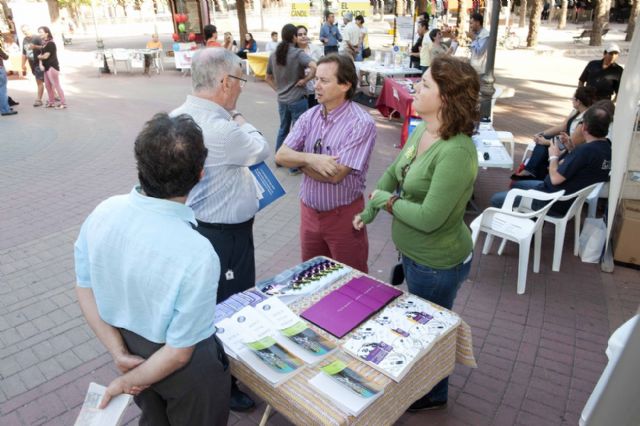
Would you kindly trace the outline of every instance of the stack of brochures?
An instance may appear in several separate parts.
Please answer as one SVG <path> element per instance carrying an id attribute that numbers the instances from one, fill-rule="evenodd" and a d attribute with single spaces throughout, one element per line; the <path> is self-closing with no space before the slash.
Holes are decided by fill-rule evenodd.
<path id="1" fill-rule="evenodd" d="M 313 331 L 278 298 L 271 297 L 253 306 L 249 305 L 232 315 L 216 323 L 218 336 L 225 345 L 225 353 L 242 361 L 274 386 L 278 386 L 300 371 L 305 364 L 312 365 L 322 360 L 336 348 L 335 344 Z"/>
<path id="2" fill-rule="evenodd" d="M 319 365 L 320 373 L 309 380 L 310 385 L 332 402 L 342 411 L 350 415 L 357 416 L 366 408 L 382 395 L 384 390 L 384 383 L 368 379 L 353 369 L 357 361 L 343 354 L 328 358 Z"/>
<path id="3" fill-rule="evenodd" d="M 357 357 L 396 381 L 400 381 L 413 365 L 439 338 L 458 326 L 460 318 L 452 312 L 438 308 L 430 303 L 413 295 L 405 295 L 392 303 L 374 317 L 363 324 L 351 334 L 342 345 L 343 350 Z"/>
<path id="4" fill-rule="evenodd" d="M 105 394 L 106 388 L 98 384 L 92 382 L 90 384 L 78 417 L 74 425 L 77 426 L 115 426 L 119 425 L 126 409 L 132 400 L 132 396 L 127 394 L 121 394 L 111 399 L 109 403 L 105 409 L 98 408 L 100 402 Z"/>
<path id="5" fill-rule="evenodd" d="M 229 317 L 246 306 L 255 306 L 269 297 L 260 292 L 252 289 L 250 289 L 243 292 L 234 294 L 225 300 L 217 304 L 214 316 L 214 323 L 216 324 L 225 318 Z"/>
<path id="6" fill-rule="evenodd" d="M 260 291 L 269 296 L 277 296 L 282 298 L 285 302 L 290 303 L 299 297 L 313 293 L 322 288 L 333 283 L 340 278 L 351 272 L 351 268 L 324 257 L 315 257 L 283 272 L 270 279 L 259 282 L 255 285 Z"/>

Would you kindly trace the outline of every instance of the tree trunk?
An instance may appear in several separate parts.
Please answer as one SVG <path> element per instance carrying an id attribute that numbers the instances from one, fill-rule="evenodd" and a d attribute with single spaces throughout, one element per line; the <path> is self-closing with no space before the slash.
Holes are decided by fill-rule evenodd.
<path id="1" fill-rule="evenodd" d="M 631 41 L 633 36 L 634 30 L 638 17 L 640 14 L 640 0 L 633 0 L 632 6 L 631 8 L 630 15 L 627 28 L 627 33 L 624 41 Z"/>
<path id="2" fill-rule="evenodd" d="M 400 0 L 395 0 L 395 8 L 394 8 L 396 17 L 397 16 L 403 16 L 404 14 L 404 1 Z"/>
<path id="3" fill-rule="evenodd" d="M 47 4 L 51 22 L 53 23 L 57 22 L 60 16 L 60 14 L 59 5 L 57 0 L 47 0 Z"/>
<path id="4" fill-rule="evenodd" d="M 597 0 L 595 4 L 594 11 L 595 15 L 594 17 L 590 39 L 590 46 L 602 46 L 602 31 L 605 25 L 607 12 L 606 7 L 607 9 L 608 1 L 606 0 Z"/>
<path id="5" fill-rule="evenodd" d="M 558 29 L 564 29 L 566 26 L 567 17 L 568 9 L 568 0 L 562 0 L 561 7 L 561 12 L 558 25 Z"/>
<path id="6" fill-rule="evenodd" d="M 421 14 L 425 12 L 426 11 L 426 7 L 427 1 L 425 0 L 417 0 L 418 10 L 418 14 Z"/>
<path id="7" fill-rule="evenodd" d="M 244 0 L 239 0 L 241 1 L 236 1 L 237 14 L 239 26 L 240 43 L 242 46 L 245 39 L 245 36 L 248 32 L 246 16 L 246 12 Z"/>
<path id="8" fill-rule="evenodd" d="M 527 0 L 521 0 L 519 12 L 520 16 L 519 17 L 519 27 L 522 28 L 525 26 L 526 15 L 527 5 Z"/>
<path id="9" fill-rule="evenodd" d="M 537 44 L 538 32 L 541 21 L 541 15 L 543 8 L 543 0 L 535 0 L 530 16 L 529 29 L 527 40 L 527 47 L 533 47 Z"/>
<path id="10" fill-rule="evenodd" d="M 460 39 L 464 39 L 465 35 L 468 31 L 468 22 L 469 18 L 468 14 L 467 9 L 468 0 L 459 0 L 458 4 L 457 19 L 456 30 Z"/>

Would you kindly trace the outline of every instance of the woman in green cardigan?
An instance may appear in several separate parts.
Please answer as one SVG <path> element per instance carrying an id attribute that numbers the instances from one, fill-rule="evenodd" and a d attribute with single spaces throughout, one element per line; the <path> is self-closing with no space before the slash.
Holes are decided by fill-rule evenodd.
<path id="1" fill-rule="evenodd" d="M 414 131 L 399 155 L 379 180 L 366 208 L 353 219 L 354 229 L 362 229 L 365 224 L 370 223 L 382 208 L 393 216 L 392 238 L 401 255 L 409 292 L 451 310 L 458 289 L 469 273 L 473 248 L 470 230 L 463 221 L 466 206 L 472 195 L 478 167 L 477 151 L 471 139 L 478 113 L 479 81 L 477 73 L 468 63 L 444 54 L 434 59 L 430 67 L 415 86 L 416 90 L 413 107 L 423 121 Z M 444 379 L 428 394 L 414 403 L 409 410 L 445 408 L 448 394 L 448 379 Z"/>

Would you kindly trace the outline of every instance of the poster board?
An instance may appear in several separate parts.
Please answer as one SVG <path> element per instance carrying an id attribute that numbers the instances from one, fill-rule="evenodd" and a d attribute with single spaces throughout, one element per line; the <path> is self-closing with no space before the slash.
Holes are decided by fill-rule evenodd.
<path id="1" fill-rule="evenodd" d="M 341 17 L 347 12 L 351 12 L 354 18 L 359 15 L 361 15 L 364 17 L 371 16 L 372 8 L 370 2 L 363 2 L 342 2 L 338 3 L 339 7 L 337 15 Z"/>

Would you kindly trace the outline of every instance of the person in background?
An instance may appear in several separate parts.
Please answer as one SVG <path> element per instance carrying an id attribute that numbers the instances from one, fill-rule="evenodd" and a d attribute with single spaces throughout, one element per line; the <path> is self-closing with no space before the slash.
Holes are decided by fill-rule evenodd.
<path id="1" fill-rule="evenodd" d="M 286 24 L 282 29 L 281 36 L 282 40 L 278 46 L 277 50 L 270 56 L 266 73 L 266 81 L 277 93 L 280 124 L 276 142 L 276 153 L 287 136 L 291 128 L 302 114 L 308 109 L 307 91 L 306 84 L 314 78 L 316 69 L 316 62 L 300 48 L 296 47 L 298 40 L 298 28 L 292 24 Z M 295 169 L 290 169 L 291 174 L 300 173 Z M 308 67 L 309 71 L 305 72 Z"/>
<path id="2" fill-rule="evenodd" d="M 146 45 L 146 49 L 156 50 L 161 51 L 163 50 L 163 46 L 159 39 L 158 34 L 153 33 L 150 41 L 148 41 Z M 153 58 L 151 54 L 144 54 L 145 65 L 144 74 L 149 75 L 149 69 Z"/>
<path id="3" fill-rule="evenodd" d="M 243 59 L 247 59 L 247 53 L 255 53 L 257 50 L 257 44 L 253 37 L 253 36 L 250 32 L 245 35 L 245 41 L 242 47 L 238 51 L 237 55 Z"/>
<path id="4" fill-rule="evenodd" d="M 359 15 L 355 17 L 355 22 L 361 32 L 359 44 L 359 51 L 356 57 L 356 61 L 362 61 L 368 57 L 371 53 L 369 46 L 368 35 L 368 31 L 364 24 L 365 21 L 363 15 Z M 365 52 L 369 52 L 367 56 L 365 56 Z"/>
<path id="5" fill-rule="evenodd" d="M 9 55 L 5 52 L 2 37 L 0 37 L 0 115 L 5 116 L 16 115 L 18 112 L 12 109 L 9 104 L 8 100 L 7 89 L 8 79 L 6 71 L 4 65 L 3 61 L 9 59 Z"/>
<path id="6" fill-rule="evenodd" d="M 60 68 L 57 53 L 57 48 L 52 35 L 48 27 L 43 26 L 38 29 L 40 37 L 44 44 L 38 59 L 41 60 L 44 68 L 45 81 L 45 85 L 47 92 L 48 100 L 46 107 L 54 107 L 57 109 L 63 109 L 67 108 L 65 97 L 64 93 L 60 84 L 59 78 Z M 59 99 L 58 105 L 55 102 L 56 93 Z"/>
<path id="7" fill-rule="evenodd" d="M 226 49 L 203 49 L 194 54 L 191 67 L 192 93 L 180 107 L 172 111 L 170 115 L 189 114 L 203 130 L 205 145 L 208 149 L 204 176 L 189 193 L 187 205 L 193 209 L 198 223 L 197 231 L 208 240 L 220 258 L 220 269 L 214 278 L 218 283 L 217 300 L 221 302 L 233 295 L 255 286 L 255 256 L 253 232 L 254 218 L 259 208 L 257 188 L 249 167 L 265 161 L 269 154 L 269 145 L 263 135 L 244 118 L 243 114 L 236 110 L 238 100 L 246 80 L 243 75 L 240 58 Z M 230 405 L 233 411 L 248 411 L 255 405 L 249 396 L 241 391 L 233 378 L 232 383 Z"/>
<path id="8" fill-rule="evenodd" d="M 41 52 L 42 42 L 39 36 L 33 34 L 29 26 L 27 25 L 22 25 L 21 30 L 24 35 L 22 46 L 22 66 L 23 74 L 26 74 L 26 64 L 28 63 L 32 73 L 35 78 L 37 86 L 37 97 L 33 105 L 35 107 L 39 107 L 43 105 L 42 99 L 44 92 L 44 70 L 39 65 L 39 61 L 37 57 Z"/>
<path id="9" fill-rule="evenodd" d="M 271 40 L 268 42 L 266 44 L 265 50 L 268 52 L 273 52 L 277 49 L 278 43 L 278 33 L 275 31 L 273 31 L 270 36 L 271 36 Z"/>
<path id="10" fill-rule="evenodd" d="M 434 29 L 430 31 L 429 36 L 432 41 L 431 56 L 432 59 L 440 55 L 449 54 L 451 53 L 452 49 L 442 44 L 442 31 L 439 29 Z"/>
<path id="11" fill-rule="evenodd" d="M 431 63 L 432 59 L 431 55 L 431 51 L 433 43 L 431 38 L 428 32 L 428 21 L 419 21 L 419 28 L 422 27 L 424 32 L 423 38 L 422 45 L 420 49 L 420 68 L 423 73 L 427 70 Z"/>
<path id="12" fill-rule="evenodd" d="M 418 37 L 411 49 L 410 56 L 410 67 L 415 68 L 420 68 L 420 51 L 422 47 L 423 41 L 423 37 L 425 36 L 427 29 L 427 24 L 423 21 L 419 21 L 417 28 Z"/>
<path id="13" fill-rule="evenodd" d="M 448 309 L 452 309 L 457 292 L 469 274 L 473 249 L 471 233 L 464 221 L 466 206 L 472 195 L 478 169 L 477 150 L 471 139 L 478 116 L 477 106 L 480 87 L 478 75 L 467 61 L 447 55 L 436 57 L 415 88 L 413 107 L 423 121 L 412 133 L 403 149 L 378 182 L 366 208 L 352 219 L 356 230 L 371 222 L 382 209 L 393 217 L 391 233 L 394 243 L 401 254 L 403 267 L 409 292 Z M 446 407 L 448 396 L 448 377 L 435 386 L 431 392 L 414 402 L 408 410 L 414 411 Z"/>
<path id="14" fill-rule="evenodd" d="M 209 24 L 205 25 L 203 29 L 205 42 L 205 47 L 221 47 L 221 44 L 217 40 L 218 35 L 216 26 Z"/>
<path id="15" fill-rule="evenodd" d="M 569 115 L 559 124 L 548 128 L 538 134 L 534 135 L 533 139 L 536 144 L 530 157 L 523 169 L 511 176 L 511 180 L 543 180 L 548 173 L 549 161 L 548 162 L 549 155 L 548 150 L 553 138 L 556 136 L 564 135 L 568 137 L 572 137 L 582 119 L 584 113 L 593 103 L 595 99 L 595 88 L 579 87 L 575 92 L 571 100 L 573 108 Z"/>
<path id="16" fill-rule="evenodd" d="M 342 42 L 342 37 L 338 28 L 337 24 L 335 24 L 335 14 L 327 11 L 325 15 L 325 22 L 322 26 L 320 32 L 319 39 L 324 46 L 324 54 L 327 55 L 333 53 L 338 53 L 338 43 Z"/>
<path id="17" fill-rule="evenodd" d="M 619 55 L 620 49 L 618 45 L 614 43 L 608 43 L 604 51 L 602 59 L 590 61 L 584 69 L 579 79 L 579 87 L 585 86 L 589 87 L 593 87 L 598 91 L 596 95 L 598 99 L 610 99 L 615 94 L 614 102 L 617 96 L 623 71 L 623 67 L 616 62 Z"/>
<path id="18" fill-rule="evenodd" d="M 340 47 L 340 53 L 350 56 L 354 61 L 360 50 L 361 33 L 360 29 L 353 20 L 353 14 L 350 12 L 346 12 L 343 16 L 344 25 L 342 36 L 342 41 Z"/>
<path id="19" fill-rule="evenodd" d="M 351 58 L 345 55 L 330 54 L 318 60 L 316 80 L 316 94 L 319 104 L 302 115 L 276 155 L 276 161 L 288 167 L 299 167 L 304 174 L 300 192 L 300 232 L 301 254 L 303 261 L 319 255 L 330 257 L 366 273 L 368 269 L 368 238 L 365 230 L 357 231 L 351 227 L 352 217 L 365 206 L 363 194 L 370 156 L 376 141 L 376 125 L 370 114 L 353 101 L 358 82 L 355 65 Z"/>
<path id="20" fill-rule="evenodd" d="M 232 52 L 233 53 L 237 53 L 238 48 L 236 42 L 233 38 L 233 36 L 231 32 L 225 32 L 224 34 L 224 38 L 222 47 Z"/>
<path id="21" fill-rule="evenodd" d="M 121 374 L 109 384 L 98 408 L 106 408 L 113 397 L 123 393 L 133 394 L 135 403 L 142 410 L 139 425 L 187 424 L 197 426 L 226 425 L 229 417 L 230 367 L 221 342 L 217 339 L 214 318 L 220 265 L 217 254 L 206 239 L 193 230 L 196 223 L 194 213 L 185 203 L 188 193 L 204 174 L 203 168 L 207 152 L 200 127 L 187 114 L 172 118 L 158 113 L 147 123 L 135 140 L 134 147 L 139 183 L 128 194 L 111 197 L 98 205 L 84 222 L 74 246 L 77 299 L 84 317 L 96 336 L 108 351 Z"/>
<path id="22" fill-rule="evenodd" d="M 529 180 L 518 182 L 518 187 L 524 189 L 534 189 L 542 192 L 551 193 L 564 190 L 566 195 L 572 194 L 590 185 L 595 183 L 608 181 L 611 169 L 611 141 L 607 138 L 612 118 L 610 113 L 611 107 L 598 102 L 584 112 L 581 122 L 576 129 L 573 136 L 564 140 L 568 153 L 563 153 L 561 148 L 555 141 L 548 147 L 549 153 L 549 164 L 548 173 L 544 180 Z M 554 203 L 549 213 L 554 216 L 561 216 L 565 214 L 572 204 L 572 200 Z M 491 198 L 491 205 L 498 208 L 502 206 L 506 198 L 508 191 L 495 193 Z M 545 202 L 534 200 L 531 207 L 535 210 L 542 208 Z M 520 204 L 517 198 L 514 203 L 514 207 Z M 580 138 L 575 137 L 580 133 Z"/>
<path id="23" fill-rule="evenodd" d="M 297 28 L 297 41 L 296 46 L 304 51 L 312 60 L 317 62 L 323 55 L 323 54 L 320 48 L 311 44 L 308 37 L 308 31 L 306 27 L 300 24 Z M 308 108 L 311 108 L 319 103 L 318 102 L 315 97 L 315 84 L 313 80 L 309 80 L 306 85 L 308 105 Z M 305 74 L 310 72 L 310 68 L 305 68 Z"/>
<path id="24" fill-rule="evenodd" d="M 483 27 L 483 15 L 477 12 L 472 14 L 470 22 L 470 30 L 469 37 L 472 41 L 469 47 L 471 54 L 470 62 L 478 74 L 484 74 L 486 65 L 489 31 Z"/>

